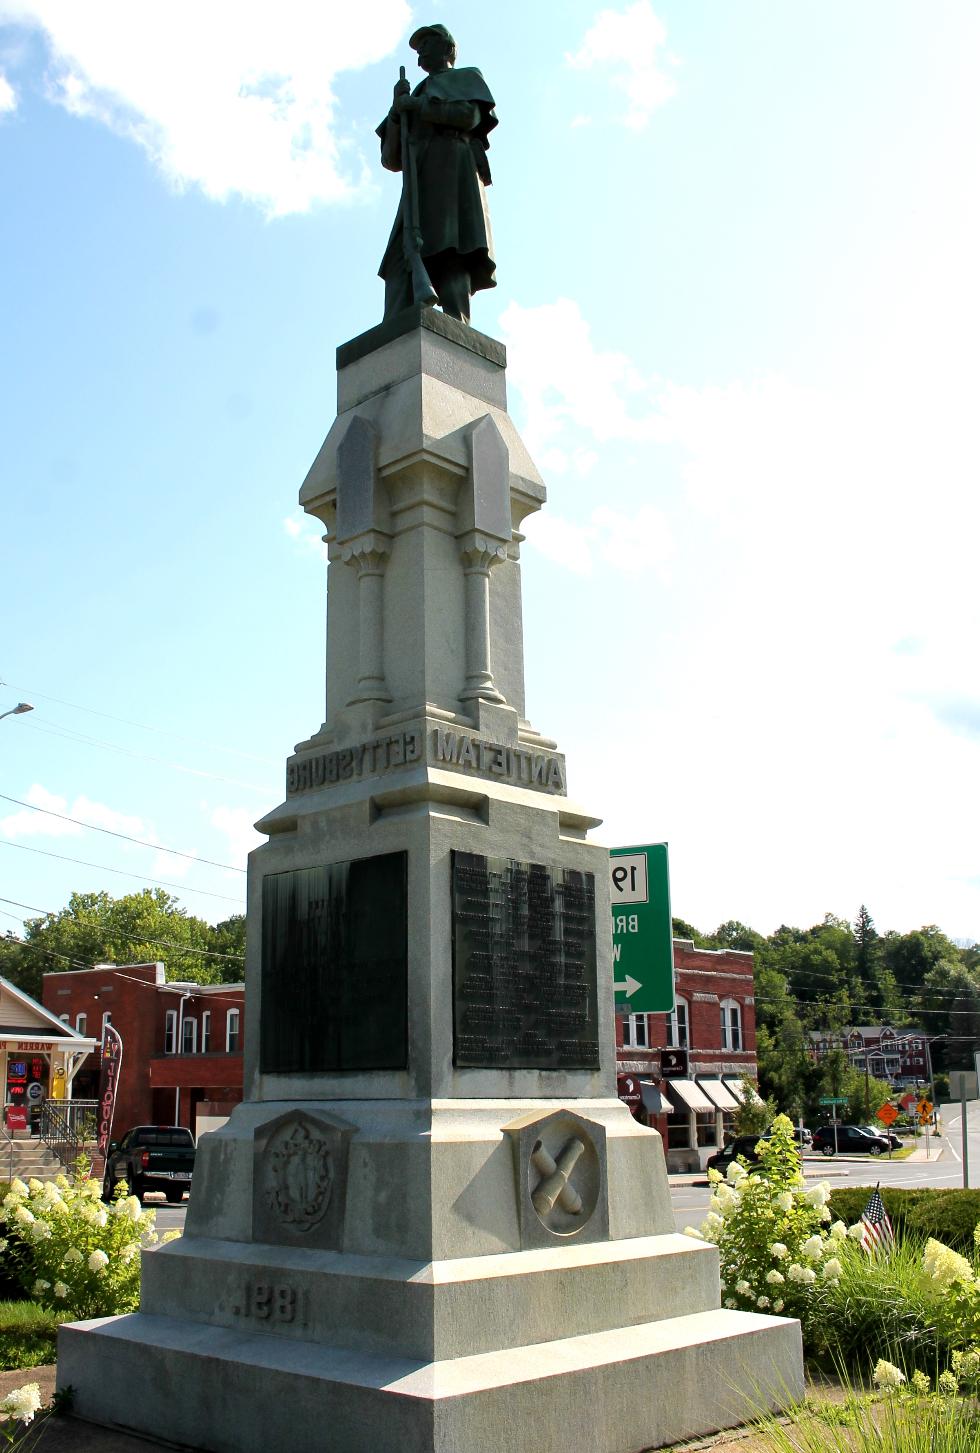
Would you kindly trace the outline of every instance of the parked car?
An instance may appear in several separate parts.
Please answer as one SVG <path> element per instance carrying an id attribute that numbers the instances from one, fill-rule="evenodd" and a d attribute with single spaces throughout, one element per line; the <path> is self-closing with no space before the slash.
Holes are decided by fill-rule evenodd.
<path id="1" fill-rule="evenodd" d="M 121 1140 L 110 1142 L 104 1173 L 103 1200 L 111 1201 L 119 1181 L 125 1181 L 131 1193 L 141 1200 L 148 1192 L 159 1191 L 164 1193 L 168 1202 L 179 1203 L 190 1188 L 196 1153 L 195 1140 L 190 1130 L 179 1126 L 137 1126 L 127 1131 Z"/>
<path id="2" fill-rule="evenodd" d="M 714 1169 L 724 1176 L 733 1160 L 740 1159 L 751 1165 L 757 1165 L 760 1159 L 757 1148 L 761 1135 L 736 1136 L 722 1149 L 714 1153 L 706 1162 L 706 1169 Z"/>
<path id="3" fill-rule="evenodd" d="M 872 1124 L 862 1125 L 858 1127 L 871 1135 L 882 1137 L 888 1141 L 891 1149 L 894 1150 L 902 1148 L 903 1143 L 898 1135 L 894 1134 L 892 1130 L 884 1127 L 880 1123 L 876 1126 Z"/>
<path id="4" fill-rule="evenodd" d="M 818 1150 L 826 1156 L 832 1156 L 836 1152 L 878 1155 L 889 1150 L 890 1144 L 884 1134 L 871 1133 L 856 1125 L 837 1124 L 835 1142 L 835 1127 L 831 1125 L 822 1126 L 813 1134 L 813 1149 Z"/>

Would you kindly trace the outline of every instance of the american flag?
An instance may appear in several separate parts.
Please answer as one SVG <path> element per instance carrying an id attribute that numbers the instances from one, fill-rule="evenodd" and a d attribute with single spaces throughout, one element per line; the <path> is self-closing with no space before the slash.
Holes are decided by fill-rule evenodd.
<path id="1" fill-rule="evenodd" d="M 893 1244 L 895 1239 L 892 1225 L 877 1186 L 863 1211 L 861 1219 L 862 1232 L 860 1245 L 869 1254 Z"/>

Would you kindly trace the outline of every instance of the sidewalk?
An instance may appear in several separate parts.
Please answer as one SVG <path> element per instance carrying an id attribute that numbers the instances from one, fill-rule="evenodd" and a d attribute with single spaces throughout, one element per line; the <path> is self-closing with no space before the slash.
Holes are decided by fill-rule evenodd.
<path id="1" fill-rule="evenodd" d="M 831 1157 L 816 1154 L 803 1156 L 803 1174 L 806 1179 L 820 1180 L 848 1175 L 851 1166 L 866 1166 L 870 1168 L 887 1164 L 900 1164 L 905 1165 L 927 1161 L 925 1147 L 914 1150 L 901 1161 L 890 1160 L 886 1153 L 878 1157 L 839 1154 Z M 707 1171 L 668 1173 L 668 1181 L 671 1186 L 702 1185 L 707 1183 Z M 928 1163 L 933 1164 L 943 1157 L 943 1147 L 934 1143 L 930 1148 Z"/>

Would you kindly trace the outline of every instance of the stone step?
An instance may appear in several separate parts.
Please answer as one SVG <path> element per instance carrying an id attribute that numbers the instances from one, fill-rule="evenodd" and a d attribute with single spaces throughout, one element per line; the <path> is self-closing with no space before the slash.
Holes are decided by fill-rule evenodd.
<path id="1" fill-rule="evenodd" d="M 219 1327 L 270 1332 L 297 1342 L 312 1341 L 380 1355 L 408 1356 L 430 1361 L 468 1356 L 496 1349 L 549 1342 L 558 1333 L 565 1337 L 602 1332 L 629 1322 L 649 1322 L 719 1308 L 718 1258 L 716 1248 L 677 1233 L 424 1263 L 399 1258 L 364 1256 L 187 1236 L 143 1260 L 141 1306 L 145 1312 Z"/>
<path id="2" fill-rule="evenodd" d="M 375 1453 L 379 1449 L 437 1453 L 567 1453 L 573 1448 L 598 1453 L 637 1453 L 739 1424 L 763 1409 L 780 1408 L 803 1394 L 800 1326 L 795 1321 L 729 1310 L 715 1310 L 524 1347 L 435 1362 L 384 1356 L 144 1314 L 65 1325 L 59 1333 L 58 1383 L 75 1387 L 74 1414 L 84 1419 L 215 1453 L 263 1453 L 282 1446 L 287 1424 L 290 1453 L 347 1453 Z"/>

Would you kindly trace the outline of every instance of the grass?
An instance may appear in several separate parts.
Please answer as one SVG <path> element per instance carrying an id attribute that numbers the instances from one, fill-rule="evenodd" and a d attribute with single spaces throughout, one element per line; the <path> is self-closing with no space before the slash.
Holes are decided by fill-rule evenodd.
<path id="1" fill-rule="evenodd" d="M 781 1419 L 765 1418 L 756 1425 L 758 1437 L 750 1445 L 761 1453 L 859 1453 L 980 1453 L 980 1413 L 973 1398 L 895 1395 L 873 1396 L 850 1389 L 844 1401 L 836 1405 L 802 1405 Z"/>
<path id="2" fill-rule="evenodd" d="M 919 1368 L 930 1374 L 945 1364 L 949 1349 L 941 1345 L 935 1324 L 935 1308 L 923 1279 L 922 1264 L 925 1238 L 910 1234 L 901 1239 L 883 1256 L 868 1257 L 851 1244 L 842 1257 L 842 1274 L 830 1294 L 830 1306 L 815 1333 L 814 1344 L 807 1353 L 819 1365 L 836 1372 L 841 1366 L 853 1369 L 857 1376 L 869 1373 L 881 1356 L 907 1369 Z"/>
<path id="3" fill-rule="evenodd" d="M 0 1301 L 0 1370 L 18 1370 L 55 1362 L 57 1329 L 64 1317 L 31 1301 Z"/>

